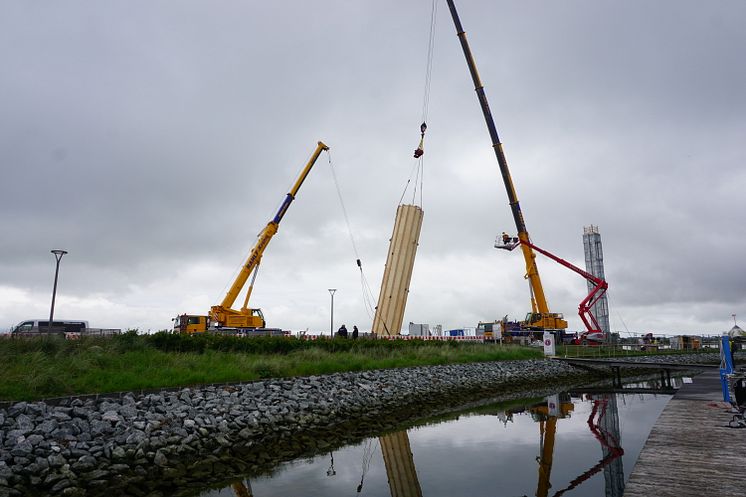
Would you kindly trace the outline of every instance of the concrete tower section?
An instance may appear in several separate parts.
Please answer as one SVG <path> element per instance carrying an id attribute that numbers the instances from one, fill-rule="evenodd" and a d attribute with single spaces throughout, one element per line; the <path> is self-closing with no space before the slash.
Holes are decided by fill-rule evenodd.
<path id="1" fill-rule="evenodd" d="M 372 328 L 373 333 L 380 335 L 396 335 L 400 333 L 404 315 L 423 218 L 424 212 L 419 206 L 411 205 L 399 205 L 384 272 L 377 306 Z"/>
<path id="2" fill-rule="evenodd" d="M 586 271 L 597 277 L 605 280 L 601 237 L 597 226 L 592 225 L 584 228 L 583 240 L 584 248 Z M 609 311 L 607 296 L 605 293 L 592 308 L 592 312 L 597 320 L 600 327 L 607 337 L 610 337 Z M 587 284 L 589 292 L 593 289 L 593 285 L 589 280 Z"/>

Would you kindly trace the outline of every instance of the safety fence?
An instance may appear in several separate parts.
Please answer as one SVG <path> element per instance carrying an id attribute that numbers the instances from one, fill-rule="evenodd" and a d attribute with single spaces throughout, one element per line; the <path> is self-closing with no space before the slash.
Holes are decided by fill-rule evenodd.
<path id="1" fill-rule="evenodd" d="M 377 339 L 398 340 L 414 340 L 437 341 L 455 341 L 478 342 L 484 342 L 484 336 L 378 336 Z"/>
<path id="2" fill-rule="evenodd" d="M 30 332 L 16 332 L 0 335 L 0 337 L 9 339 L 18 338 L 58 337 L 61 337 L 70 340 L 74 340 L 83 337 L 93 336 L 100 337 L 108 337 L 121 334 L 122 333 L 121 329 L 87 328 L 78 332 L 67 332 L 61 327 L 57 331 L 53 326 L 51 332 L 44 331 Z"/>
<path id="3" fill-rule="evenodd" d="M 556 346 L 555 352 L 557 356 L 570 358 L 575 357 L 599 358 L 602 357 L 620 357 L 640 355 L 654 355 L 693 354 L 718 352 L 719 349 L 715 347 L 703 347 L 692 349 L 675 349 L 668 347 L 664 347 L 653 345 L 591 345 L 589 346 L 560 344 Z"/>
<path id="4" fill-rule="evenodd" d="M 476 342 L 478 343 L 485 342 L 484 336 L 403 336 L 397 335 L 389 336 L 387 335 L 373 336 L 367 333 L 361 333 L 359 337 L 360 339 L 399 340 L 412 340 L 435 341 L 449 341 L 472 342 Z M 307 335 L 300 334 L 298 338 L 306 340 L 330 339 L 329 335 Z M 349 335 L 347 339 L 352 339 Z"/>

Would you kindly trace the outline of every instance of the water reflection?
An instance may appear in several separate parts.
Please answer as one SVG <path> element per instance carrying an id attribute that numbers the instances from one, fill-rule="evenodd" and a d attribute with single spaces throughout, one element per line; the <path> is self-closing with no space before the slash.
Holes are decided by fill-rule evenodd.
<path id="1" fill-rule="evenodd" d="M 381 436 L 379 440 L 386 470 L 391 497 L 423 497 L 418 477 L 407 431 L 401 431 L 393 434 Z"/>
<path id="2" fill-rule="evenodd" d="M 242 481 L 237 481 L 232 484 L 231 487 L 236 497 L 253 497 L 253 492 L 250 483 L 247 479 Z"/>
<path id="3" fill-rule="evenodd" d="M 616 395 L 610 394 L 603 394 L 591 397 L 592 407 L 587 423 L 591 432 L 601 446 L 603 458 L 593 466 L 571 481 L 569 485 L 553 494 L 556 497 L 576 488 L 603 469 L 605 486 L 605 497 L 621 497 L 624 491 L 624 476 L 623 465 L 621 457 L 624 453 L 621 443 L 621 435 L 619 429 Z M 547 491 L 542 490 L 540 477 L 540 486 L 541 492 L 537 492 L 537 496 L 543 497 L 547 495 Z"/>
<path id="4" fill-rule="evenodd" d="M 236 483 L 220 491 L 202 492 L 203 497 L 230 496 L 248 497 L 313 496 L 338 497 L 360 496 L 379 497 L 526 496 L 621 497 L 629 470 L 633 467 L 650 429 L 670 397 L 648 393 L 601 393 L 561 393 L 526 403 L 482 407 L 405 430 L 368 439 L 358 445 L 343 447 L 325 455 L 284 464 L 271 476 L 262 476 Z M 642 384 L 636 386 L 646 392 L 654 385 Z"/>

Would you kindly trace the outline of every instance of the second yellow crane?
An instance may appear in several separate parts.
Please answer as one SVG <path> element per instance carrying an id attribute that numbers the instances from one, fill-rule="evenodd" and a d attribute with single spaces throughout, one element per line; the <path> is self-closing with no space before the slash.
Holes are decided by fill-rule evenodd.
<path id="1" fill-rule="evenodd" d="M 277 232 L 280 223 L 290 205 L 296 197 L 297 193 L 322 151 L 329 150 L 323 142 L 319 143 L 274 217 L 261 232 L 247 259 L 223 300 L 219 305 L 212 306 L 208 315 L 181 314 L 174 319 L 174 331 L 185 333 L 202 333 L 210 330 L 223 331 L 230 330 L 237 331 L 266 330 L 270 333 L 272 329 L 266 329 L 266 322 L 260 308 L 249 308 L 249 301 L 260 263 L 265 250 L 272 238 Z M 232 309 L 235 302 L 250 276 L 252 280 L 247 290 L 242 307 L 238 309 Z"/>

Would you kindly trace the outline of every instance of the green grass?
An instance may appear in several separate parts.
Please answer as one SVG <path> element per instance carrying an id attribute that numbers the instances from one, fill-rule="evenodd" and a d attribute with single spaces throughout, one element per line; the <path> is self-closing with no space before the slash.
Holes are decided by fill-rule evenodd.
<path id="1" fill-rule="evenodd" d="M 141 335 L 132 332 L 112 338 L 87 338 L 71 341 L 52 337 L 24 339 L 0 339 L 0 400 L 28 400 L 77 394 L 101 393 L 256 380 L 266 378 L 304 376 L 340 372 L 441 364 L 538 358 L 543 357 L 540 350 L 522 347 L 430 341 L 346 340 L 342 339 L 309 341 L 280 337 L 241 338 L 221 336 L 183 336 L 160 333 L 153 335 Z"/>

